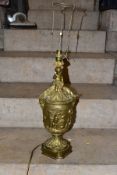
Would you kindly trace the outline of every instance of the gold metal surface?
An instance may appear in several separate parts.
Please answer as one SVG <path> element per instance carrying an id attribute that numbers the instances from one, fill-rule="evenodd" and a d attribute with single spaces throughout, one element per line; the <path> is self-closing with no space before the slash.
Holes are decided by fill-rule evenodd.
<path id="1" fill-rule="evenodd" d="M 70 142 L 63 138 L 63 134 L 70 130 L 72 127 L 74 123 L 75 119 L 75 111 L 76 103 L 78 99 L 78 96 L 69 88 L 64 84 L 62 70 L 63 72 L 64 64 L 62 54 L 62 53 L 59 49 L 56 54 L 55 71 L 54 80 L 51 86 L 40 95 L 39 100 L 41 107 L 43 111 L 43 120 L 45 128 L 52 134 L 52 137 L 42 144 L 42 152 L 43 154 L 55 159 L 58 159 L 66 157 L 72 150 L 72 148 Z"/>

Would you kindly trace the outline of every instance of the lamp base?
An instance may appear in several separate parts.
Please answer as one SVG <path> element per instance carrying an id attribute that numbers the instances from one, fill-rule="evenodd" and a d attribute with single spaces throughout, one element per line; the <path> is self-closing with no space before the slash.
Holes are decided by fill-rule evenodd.
<path id="1" fill-rule="evenodd" d="M 42 152 L 42 154 L 43 154 L 51 158 L 56 159 L 63 159 L 69 154 L 72 152 L 72 148 L 70 142 L 67 140 L 62 138 L 62 136 L 53 135 L 52 138 L 51 138 L 44 143 L 43 143 L 41 148 Z"/>

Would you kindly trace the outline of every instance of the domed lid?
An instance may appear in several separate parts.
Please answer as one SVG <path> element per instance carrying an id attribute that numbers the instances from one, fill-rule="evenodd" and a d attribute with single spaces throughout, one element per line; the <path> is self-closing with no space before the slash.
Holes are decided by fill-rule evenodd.
<path id="1" fill-rule="evenodd" d="M 59 87 L 55 85 L 53 85 L 48 89 L 44 92 L 43 96 L 43 100 L 47 103 L 54 104 L 66 104 L 71 102 L 75 100 L 76 100 L 76 96 L 68 87 L 64 86 L 61 88 L 60 89 L 60 85 L 59 83 Z"/>

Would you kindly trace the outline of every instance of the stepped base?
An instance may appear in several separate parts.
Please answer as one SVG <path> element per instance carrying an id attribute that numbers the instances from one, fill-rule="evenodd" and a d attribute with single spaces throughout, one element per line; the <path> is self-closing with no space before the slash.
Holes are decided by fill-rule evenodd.
<path id="1" fill-rule="evenodd" d="M 72 152 L 72 149 L 70 143 L 65 150 L 61 150 L 56 152 L 56 151 L 53 150 L 48 148 L 45 144 L 42 144 L 42 149 L 41 147 L 42 153 L 43 154 L 51 158 L 56 159 L 63 159 L 64 158 Z"/>
<path id="2" fill-rule="evenodd" d="M 40 147 L 35 150 L 32 159 L 29 169 L 29 175 L 37 175 L 41 174 L 48 175 L 54 174 L 59 175 L 72 175 L 70 174 L 79 175 L 77 174 L 85 175 L 89 174 L 90 175 L 97 175 L 101 174 L 106 175 L 116 175 L 117 171 L 117 150 L 116 152 L 117 144 L 117 130 L 113 130 L 109 129 L 105 130 L 95 129 L 74 129 L 65 135 L 66 138 L 70 140 L 73 147 L 73 152 L 68 156 L 64 159 L 58 160 L 57 161 L 49 158 L 41 154 L 41 150 Z M 16 129 L 0 128 L 0 137 L 1 141 L 0 148 L 0 175 L 26 175 L 29 160 L 31 152 L 37 145 L 45 141 L 49 136 L 45 129 Z"/>
<path id="3" fill-rule="evenodd" d="M 52 135 L 52 137 L 50 138 L 42 144 L 42 149 L 41 147 L 42 153 L 42 154 L 46 155 L 51 158 L 56 159 L 62 159 L 66 157 L 66 156 L 72 152 L 72 148 L 70 142 L 62 137 L 62 135 L 58 135 L 54 134 L 56 135 Z"/>

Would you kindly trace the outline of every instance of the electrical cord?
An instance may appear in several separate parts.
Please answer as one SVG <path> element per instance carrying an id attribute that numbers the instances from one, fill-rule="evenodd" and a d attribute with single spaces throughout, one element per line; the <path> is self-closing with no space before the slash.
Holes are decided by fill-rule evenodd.
<path id="1" fill-rule="evenodd" d="M 34 153 L 37 149 L 38 148 L 42 145 L 40 144 L 36 146 L 31 152 L 28 164 L 26 175 L 29 175 L 30 167 L 31 163 Z"/>

